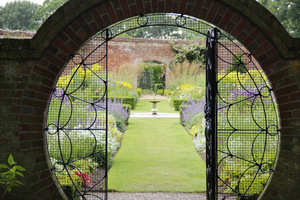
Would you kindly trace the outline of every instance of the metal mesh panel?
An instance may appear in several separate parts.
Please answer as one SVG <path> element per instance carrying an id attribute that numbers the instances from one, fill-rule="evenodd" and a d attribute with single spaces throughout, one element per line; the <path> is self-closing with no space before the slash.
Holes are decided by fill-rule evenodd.
<path id="1" fill-rule="evenodd" d="M 107 74 L 106 65 L 107 54 L 106 53 L 106 42 L 103 38 L 97 37 L 86 43 L 67 65 L 56 85 L 53 91 L 47 119 L 47 143 L 53 171 L 66 194 L 71 199 L 106 199 L 107 153 L 107 122 L 106 99 L 107 83 L 106 78 Z"/>
<path id="2" fill-rule="evenodd" d="M 238 45 L 228 45 L 231 41 L 224 35 L 220 33 L 218 41 L 217 59 L 218 65 L 217 88 L 217 137 L 218 163 L 217 167 L 219 184 L 218 187 L 220 199 L 257 199 L 267 182 L 273 170 L 278 148 L 279 125 L 274 97 L 272 90 L 262 70 L 256 66 L 252 56 Z"/>
<path id="3" fill-rule="evenodd" d="M 183 27 L 181 28 L 192 30 L 199 33 L 203 35 L 206 35 L 208 30 L 212 28 L 213 28 L 213 26 L 196 18 L 193 18 L 193 17 L 180 14 L 170 13 L 166 13 L 168 14 L 150 14 L 137 16 L 124 20 L 109 27 L 108 26 L 109 34 L 109 38 L 113 38 L 123 33 L 136 29 L 141 28 L 145 28 L 153 26 L 166 26 Z M 105 29 L 101 34 L 101 35 L 105 35 Z"/>
<path id="4" fill-rule="evenodd" d="M 206 36 L 208 31 L 212 26 L 192 17 L 179 14 L 151 14 L 137 16 L 113 25 L 102 31 L 85 44 L 74 56 L 69 62 L 53 90 L 51 102 L 49 108 L 46 130 L 49 155 L 51 160 L 52 169 L 69 199 L 107 199 L 107 160 L 108 154 L 107 149 L 109 145 L 107 121 L 107 42 L 117 36 L 134 29 L 155 26 L 173 26 L 191 30 Z M 262 190 L 272 173 L 277 152 L 279 129 L 276 106 L 272 91 L 261 69 L 257 67 L 251 55 L 237 43 L 230 40 L 223 34 L 219 33 L 217 48 L 217 111 L 216 115 L 217 129 L 217 156 L 211 159 L 217 159 L 217 173 L 219 198 L 228 199 L 256 199 Z"/>

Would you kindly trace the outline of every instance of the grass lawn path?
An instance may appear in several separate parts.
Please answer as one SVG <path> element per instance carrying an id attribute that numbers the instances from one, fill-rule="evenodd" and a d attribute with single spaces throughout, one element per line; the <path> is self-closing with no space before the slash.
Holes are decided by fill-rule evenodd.
<path id="1" fill-rule="evenodd" d="M 179 119 L 143 118 L 130 118 L 129 126 L 124 135 L 121 148 L 114 159 L 113 165 L 109 172 L 108 177 L 109 189 L 121 192 L 200 192 L 205 190 L 205 163 L 197 153 L 193 145 L 191 138 L 180 124 Z"/>

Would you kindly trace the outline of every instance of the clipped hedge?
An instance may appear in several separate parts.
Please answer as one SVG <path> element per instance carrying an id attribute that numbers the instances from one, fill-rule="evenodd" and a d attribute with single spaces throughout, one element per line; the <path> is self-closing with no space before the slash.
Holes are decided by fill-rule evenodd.
<path id="1" fill-rule="evenodd" d="M 170 96 L 172 93 L 172 91 L 168 89 L 163 89 L 165 90 L 157 90 L 157 95 L 162 95 L 162 94 L 165 96 Z M 163 93 L 164 93 L 165 94 L 163 94 Z"/>
<path id="2" fill-rule="evenodd" d="M 159 84 L 154 84 L 154 91 L 157 95 L 158 90 L 162 90 L 163 88 L 163 84 L 161 83 L 157 83 Z"/>
<path id="3" fill-rule="evenodd" d="M 174 99 L 173 104 L 175 111 L 179 111 L 183 101 L 187 101 L 186 100 L 180 99 Z"/>

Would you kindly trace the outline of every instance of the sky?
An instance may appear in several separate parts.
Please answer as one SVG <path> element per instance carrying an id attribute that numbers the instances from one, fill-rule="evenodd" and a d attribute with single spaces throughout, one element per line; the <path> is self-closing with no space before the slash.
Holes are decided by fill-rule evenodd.
<path id="1" fill-rule="evenodd" d="M 4 7 L 6 3 L 15 1 L 17 0 L 0 0 L 0 6 Z M 45 1 L 43 0 L 28 0 L 31 2 L 38 3 L 36 4 L 43 5 L 41 4 Z"/>

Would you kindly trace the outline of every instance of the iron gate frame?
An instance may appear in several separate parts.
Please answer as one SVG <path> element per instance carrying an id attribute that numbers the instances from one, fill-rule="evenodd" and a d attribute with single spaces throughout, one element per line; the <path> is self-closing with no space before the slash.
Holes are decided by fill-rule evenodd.
<path id="1" fill-rule="evenodd" d="M 209 29 L 206 44 L 206 90 L 205 99 L 206 101 L 204 110 L 206 122 L 205 134 L 206 140 L 206 179 L 207 179 L 206 183 L 207 193 L 206 191 L 207 200 L 213 200 L 218 199 L 217 176 L 217 115 L 217 108 L 216 103 L 217 85 L 216 78 L 217 72 L 217 39 L 218 29 L 214 29 L 210 30 Z"/>
<path id="2" fill-rule="evenodd" d="M 107 93 L 108 89 L 107 81 L 108 75 L 108 42 L 114 38 L 126 32 L 140 28 L 155 26 L 172 26 L 190 30 L 206 36 L 207 40 L 206 45 L 212 48 L 207 48 L 206 63 L 206 92 L 205 99 L 206 97 L 205 111 L 206 127 L 205 134 L 207 142 L 206 150 L 207 170 L 207 199 L 212 200 L 218 198 L 218 176 L 217 149 L 218 151 L 217 142 L 217 101 L 216 99 L 218 94 L 217 81 L 217 48 L 219 44 L 218 40 L 221 34 L 228 39 L 243 52 L 243 50 L 223 33 L 215 27 L 200 20 L 187 15 L 181 14 L 168 13 L 160 14 L 155 13 L 153 14 L 142 14 L 117 23 L 101 31 L 91 39 L 89 41 L 96 37 L 101 37 L 104 41 L 95 48 L 95 50 L 104 45 L 106 46 L 106 53 L 104 57 L 106 58 L 106 72 L 105 89 L 104 94 L 106 101 L 105 109 L 106 113 L 106 128 L 105 130 L 106 134 L 105 164 L 106 162 L 105 171 L 105 195 L 104 199 L 107 199 L 108 183 L 107 177 L 108 169 L 107 163 L 108 153 L 107 149 L 108 147 L 107 123 L 108 115 L 108 97 Z M 163 15 L 168 15 L 172 18 L 170 21 L 166 20 L 159 21 L 153 20 L 152 17 L 159 19 Z M 54 125 L 50 122 L 44 130 L 50 134 L 54 134 L 49 132 L 49 125 Z M 64 92 L 62 97 L 70 98 L 70 94 Z M 208 30 L 207 34 L 201 31 L 204 26 Z M 125 23 L 129 23 L 134 20 L 135 24 L 132 26 Z M 56 133 L 63 129 L 57 127 Z M 89 56 L 93 54 L 94 50 L 87 55 Z M 87 57 L 81 60 L 83 64 Z M 80 196 L 85 199 L 85 194 Z M 54 162 L 52 170 L 56 169 L 54 168 L 55 163 Z M 66 163 L 61 162 L 65 167 Z M 56 88 L 52 89 L 54 93 Z M 232 51 L 231 54 L 235 55 Z M 278 127 L 278 133 L 280 130 Z M 74 76 L 76 72 L 72 75 Z"/>

